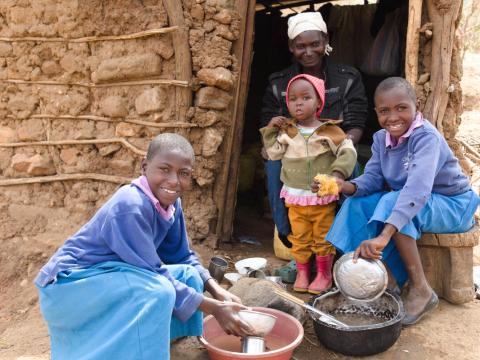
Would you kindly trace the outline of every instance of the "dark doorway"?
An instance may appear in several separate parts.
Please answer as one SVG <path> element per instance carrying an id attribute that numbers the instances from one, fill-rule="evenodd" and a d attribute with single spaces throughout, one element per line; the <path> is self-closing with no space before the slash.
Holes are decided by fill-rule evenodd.
<path id="1" fill-rule="evenodd" d="M 264 162 L 260 152 L 262 147 L 259 132 L 259 122 L 262 104 L 262 98 L 268 83 L 268 76 L 287 67 L 293 62 L 288 48 L 287 25 L 289 17 L 303 11 L 319 11 L 327 23 L 331 44 L 334 50 L 330 56 L 332 61 L 352 66 L 360 70 L 368 55 L 374 39 L 391 13 L 400 9 L 405 9 L 399 29 L 401 35 L 399 69 L 394 75 L 403 76 L 404 59 L 400 56 L 405 53 L 405 36 L 408 18 L 406 14 L 408 0 L 366 1 L 349 1 L 347 6 L 345 1 L 281 1 L 259 0 L 257 4 L 255 18 L 255 30 L 249 88 L 245 115 L 241 156 L 239 161 L 238 184 L 234 230 L 234 237 L 242 242 L 253 242 L 268 234 L 273 235 L 273 225 L 268 204 L 264 172 Z M 367 127 L 358 150 L 360 164 L 365 164 L 369 157 L 373 133 L 379 129 L 373 106 L 373 93 L 378 83 L 386 77 L 361 72 L 369 103 Z"/>

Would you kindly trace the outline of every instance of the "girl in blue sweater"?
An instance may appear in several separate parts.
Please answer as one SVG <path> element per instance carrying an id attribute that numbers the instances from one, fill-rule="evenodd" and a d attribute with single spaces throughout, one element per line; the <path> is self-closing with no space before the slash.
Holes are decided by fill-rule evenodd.
<path id="1" fill-rule="evenodd" d="M 427 312 L 438 305 L 438 298 L 426 280 L 416 243 L 422 232 L 441 233 L 461 233 L 469 230 L 474 225 L 474 215 L 480 200 L 470 187 L 469 180 L 463 173 L 457 160 L 442 135 L 417 111 L 415 91 L 404 78 L 393 77 L 385 80 L 378 85 L 375 94 L 375 108 L 379 123 L 383 129 L 374 134 L 371 158 L 366 165 L 364 174 L 351 181 L 337 180 L 343 193 L 350 196 L 343 204 L 326 238 L 338 249 L 343 252 L 355 251 L 354 258 L 360 257 L 375 259 L 383 259 L 400 288 L 409 279 L 408 291 L 402 294 L 406 313 L 403 323 L 407 325 L 415 323 Z M 312 184 L 312 191 L 318 190 L 318 184 Z"/>
<path id="2" fill-rule="evenodd" d="M 195 253 L 190 249 L 180 197 L 191 186 L 194 152 L 188 141 L 179 135 L 166 133 L 153 138 L 142 164 L 142 176 L 119 189 L 80 230 L 64 243 L 40 271 L 35 281 L 39 291 L 41 311 L 48 325 L 51 342 L 51 356 L 52 360 L 92 359 L 142 359 L 146 360 L 169 359 L 169 341 L 182 336 L 198 336 L 202 334 L 202 312 L 213 314 L 227 333 L 242 336 L 250 331 L 249 326 L 238 317 L 237 311 L 244 308 L 239 298 L 220 287 L 200 263 Z M 214 297 L 210 298 L 203 296 L 204 288 Z"/>

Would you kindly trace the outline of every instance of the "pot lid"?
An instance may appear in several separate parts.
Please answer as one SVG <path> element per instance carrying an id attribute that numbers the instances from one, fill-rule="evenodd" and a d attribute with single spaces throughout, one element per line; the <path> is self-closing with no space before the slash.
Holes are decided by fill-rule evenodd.
<path id="1" fill-rule="evenodd" d="M 376 299 L 382 295 L 387 287 L 388 279 L 388 275 L 384 264 L 378 260 L 359 258 L 355 264 L 353 261 L 353 251 L 344 255 L 334 264 L 333 273 L 334 280 L 338 288 L 344 296 L 350 299 L 360 301 L 370 301 Z"/>

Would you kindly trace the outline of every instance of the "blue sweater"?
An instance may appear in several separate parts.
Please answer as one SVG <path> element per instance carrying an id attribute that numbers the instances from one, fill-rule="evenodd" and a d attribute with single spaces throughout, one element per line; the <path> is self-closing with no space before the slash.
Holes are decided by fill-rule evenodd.
<path id="1" fill-rule="evenodd" d="M 203 295 L 173 278 L 162 264 L 188 264 L 194 266 L 199 272 L 204 282 L 211 277 L 208 271 L 200 263 L 194 252 L 190 249 L 180 199 L 175 203 L 175 214 L 170 220 L 166 220 L 159 214 L 150 200 L 142 191 L 131 183 L 120 188 L 77 233 L 67 240 L 40 271 L 35 281 L 38 286 L 43 287 L 56 279 L 57 273 L 74 268 L 87 268 L 95 264 L 108 261 L 121 261 L 155 272 L 168 278 L 175 287 L 176 295 L 174 314 L 181 320 L 185 321 L 193 314 L 203 299 Z"/>
<path id="2" fill-rule="evenodd" d="M 394 207 L 386 222 L 392 224 L 399 230 L 410 221 L 422 208 L 428 200 L 432 192 L 448 196 L 458 195 L 470 190 L 469 179 L 463 173 L 456 158 L 443 137 L 434 126 L 425 120 L 423 125 L 415 129 L 406 142 L 392 148 L 385 146 L 386 131 L 382 129 L 374 134 L 374 141 L 372 147 L 372 156 L 365 168 L 364 174 L 352 181 L 357 186 L 357 190 L 352 196 L 365 196 L 385 189 L 385 184 L 394 191 L 400 190 L 400 194 Z"/>

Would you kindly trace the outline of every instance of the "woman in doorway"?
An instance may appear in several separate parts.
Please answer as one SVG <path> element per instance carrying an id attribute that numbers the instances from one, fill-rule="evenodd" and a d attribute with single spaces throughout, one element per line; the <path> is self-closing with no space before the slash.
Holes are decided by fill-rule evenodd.
<path id="1" fill-rule="evenodd" d="M 327 56 L 331 50 L 326 24 L 319 12 L 305 12 L 291 17 L 288 21 L 288 28 L 289 48 L 295 61 L 290 67 L 270 75 L 269 81 L 263 101 L 260 126 L 263 127 L 276 117 L 284 121 L 289 114 L 285 97 L 287 85 L 290 79 L 299 74 L 304 73 L 320 78 L 325 82 L 326 95 L 324 107 L 320 117 L 330 119 L 343 120 L 341 127 L 356 146 L 361 138 L 367 117 L 367 100 L 362 82 L 360 73 L 352 67 L 331 62 Z M 268 194 L 273 220 L 278 229 L 279 239 L 288 247 L 292 247 L 287 237 L 291 232 L 290 224 L 284 202 L 280 197 L 280 191 L 283 185 L 280 180 L 281 161 L 277 160 L 273 161 L 264 155 L 266 159 L 266 170 L 268 185 Z"/>

